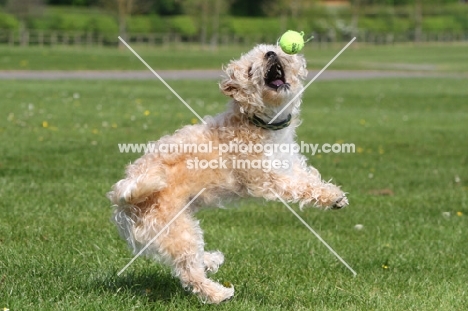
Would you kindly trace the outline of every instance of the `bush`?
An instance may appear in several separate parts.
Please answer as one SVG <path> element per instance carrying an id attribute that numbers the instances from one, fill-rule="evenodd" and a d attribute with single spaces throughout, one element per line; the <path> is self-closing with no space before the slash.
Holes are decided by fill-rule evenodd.
<path id="1" fill-rule="evenodd" d="M 170 22 L 166 19 L 164 19 L 157 15 L 150 15 L 149 18 L 152 32 L 159 33 L 166 33 L 170 31 Z"/>
<path id="2" fill-rule="evenodd" d="M 28 27 L 32 29 L 43 30 L 53 30 L 74 31 L 78 31 L 82 32 L 89 31 L 96 33 L 101 33 L 105 34 L 114 33 L 112 34 L 118 33 L 118 26 L 116 20 L 109 15 L 95 14 L 88 15 L 76 13 L 49 12 L 43 16 L 30 19 L 28 22 Z"/>
<path id="3" fill-rule="evenodd" d="M 231 32 L 235 35 L 243 37 L 261 36 L 268 38 L 274 37 L 278 37 L 282 34 L 281 24 L 278 18 L 255 18 L 240 17 L 236 18 L 230 18 L 229 28 Z"/>
<path id="4" fill-rule="evenodd" d="M 332 25 L 333 21 L 331 21 L 325 18 L 318 18 L 309 23 L 309 27 L 315 32 L 321 34 L 327 33 L 333 27 Z"/>
<path id="5" fill-rule="evenodd" d="M 173 31 L 174 31 L 184 36 L 193 36 L 197 34 L 198 32 L 196 25 L 193 20 L 190 16 L 180 15 L 181 16 L 176 16 L 169 18 L 168 19 L 168 20 Z"/>
<path id="6" fill-rule="evenodd" d="M 33 29 L 48 30 L 80 31 L 84 31 L 89 23 L 89 17 L 83 14 L 67 13 L 63 13 L 49 12 L 41 17 L 30 18 L 28 22 L 28 27 Z"/>
<path id="7" fill-rule="evenodd" d="M 52 27 L 57 30 L 74 31 L 84 31 L 89 23 L 89 17 L 83 14 L 77 14 L 63 13 L 56 16 L 55 20 L 56 24 Z"/>
<path id="8" fill-rule="evenodd" d="M 96 33 L 109 34 L 117 34 L 118 32 L 118 26 L 117 22 L 113 17 L 104 15 L 98 15 L 91 17 L 87 26 L 85 30 Z"/>
<path id="9" fill-rule="evenodd" d="M 133 16 L 127 19 L 127 28 L 128 32 L 135 33 L 148 33 L 152 32 L 152 26 L 150 18 L 147 16 Z"/>
<path id="10" fill-rule="evenodd" d="M 411 21 L 409 19 L 397 18 L 393 18 L 392 23 L 392 28 L 394 33 L 403 33 L 408 31 L 411 29 L 412 25 Z"/>
<path id="11" fill-rule="evenodd" d="M 17 19 L 12 15 L 6 13 L 0 12 L 0 29 L 5 30 L 11 30 L 16 29 L 19 27 L 19 23 Z"/>
<path id="12" fill-rule="evenodd" d="M 432 17 L 423 17 L 423 30 L 429 32 L 451 32 L 460 33 L 463 29 L 463 25 L 459 23 L 455 17 L 451 16 L 436 16 Z"/>
<path id="13" fill-rule="evenodd" d="M 391 28 L 387 21 L 386 21 L 382 19 L 375 18 L 361 17 L 358 22 L 358 28 L 363 30 L 372 32 L 381 33 L 390 32 Z"/>
<path id="14" fill-rule="evenodd" d="M 31 29 L 40 30 L 49 30 L 53 29 L 53 28 L 52 24 L 55 23 L 51 20 L 53 19 L 45 18 L 30 18 L 27 22 L 27 27 Z"/>

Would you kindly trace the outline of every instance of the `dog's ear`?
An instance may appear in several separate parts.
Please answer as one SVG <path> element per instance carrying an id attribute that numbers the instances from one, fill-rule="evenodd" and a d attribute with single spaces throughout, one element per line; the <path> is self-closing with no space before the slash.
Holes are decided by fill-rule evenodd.
<path id="1" fill-rule="evenodd" d="M 224 70 L 226 77 L 220 82 L 219 86 L 222 93 L 230 97 L 239 102 L 248 102 L 248 96 L 246 91 L 246 87 L 250 86 L 249 79 L 249 71 L 247 70 L 248 66 L 239 61 L 232 61 Z"/>
<path id="2" fill-rule="evenodd" d="M 297 71 L 297 75 L 301 80 L 305 80 L 307 78 L 308 72 L 306 68 L 306 60 L 304 56 L 302 55 L 297 55 L 298 61 L 299 66 Z"/>
<path id="3" fill-rule="evenodd" d="M 238 93 L 239 89 L 239 81 L 237 81 L 237 79 L 235 75 L 235 70 L 236 64 L 232 61 L 228 66 L 224 68 L 224 73 L 225 71 L 226 77 L 220 82 L 219 86 L 222 93 L 230 97 L 235 99 L 235 95 Z"/>
<path id="4" fill-rule="evenodd" d="M 232 78 L 226 78 L 220 82 L 219 86 L 222 93 L 232 98 L 234 98 L 237 92 L 237 88 L 236 84 L 233 80 Z"/>

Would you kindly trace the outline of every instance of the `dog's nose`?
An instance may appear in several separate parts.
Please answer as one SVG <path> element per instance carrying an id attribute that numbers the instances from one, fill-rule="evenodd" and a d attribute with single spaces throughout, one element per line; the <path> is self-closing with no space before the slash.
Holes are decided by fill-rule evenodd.
<path id="1" fill-rule="evenodd" d="M 272 51 L 268 51 L 265 55 L 265 59 L 266 57 L 267 59 L 271 57 L 276 56 L 276 53 Z"/>

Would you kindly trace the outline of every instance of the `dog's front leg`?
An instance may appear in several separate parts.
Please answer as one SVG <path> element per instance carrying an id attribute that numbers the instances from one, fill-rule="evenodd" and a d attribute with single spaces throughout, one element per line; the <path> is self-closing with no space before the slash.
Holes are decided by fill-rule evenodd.
<path id="1" fill-rule="evenodd" d="M 285 201 L 290 202 L 299 203 L 301 207 L 311 205 L 327 208 L 338 209 L 342 208 L 348 205 L 348 200 L 345 193 L 337 186 L 331 183 L 321 180 L 320 175 L 316 169 L 312 167 L 306 167 L 299 165 L 295 165 L 289 173 L 283 174 L 276 172 L 271 172 L 266 175 L 266 179 L 260 188 L 256 185 L 252 185 L 251 194 L 265 198 L 269 200 L 278 200 L 278 196 Z"/>

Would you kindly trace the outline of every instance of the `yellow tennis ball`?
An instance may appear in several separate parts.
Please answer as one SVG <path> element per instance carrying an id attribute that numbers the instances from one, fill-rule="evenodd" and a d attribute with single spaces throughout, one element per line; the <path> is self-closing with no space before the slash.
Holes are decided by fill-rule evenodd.
<path id="1" fill-rule="evenodd" d="M 304 40 L 303 38 L 304 32 L 298 32 L 290 30 L 286 31 L 281 37 L 279 41 L 279 44 L 283 51 L 288 54 L 295 54 L 299 52 L 304 46 Z"/>

